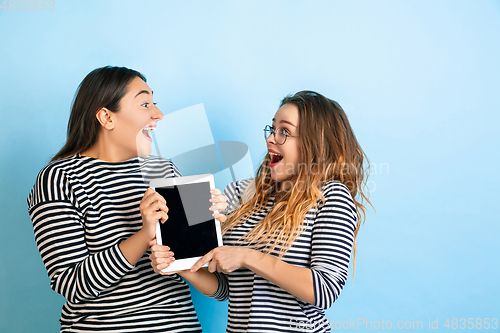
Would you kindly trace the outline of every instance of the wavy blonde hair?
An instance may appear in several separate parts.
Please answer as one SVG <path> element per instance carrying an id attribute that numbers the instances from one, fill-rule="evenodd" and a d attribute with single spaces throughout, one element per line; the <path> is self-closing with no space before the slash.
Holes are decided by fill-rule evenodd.
<path id="1" fill-rule="evenodd" d="M 336 180 L 346 185 L 352 196 L 357 212 L 357 225 L 354 233 L 353 254 L 353 274 L 355 269 L 356 249 L 355 242 L 358 231 L 366 216 L 365 203 L 371 204 L 363 189 L 366 185 L 367 176 L 364 167 L 368 170 L 369 163 L 354 134 L 345 113 L 338 103 L 312 91 L 302 91 L 286 97 L 281 102 L 280 107 L 286 104 L 294 104 L 299 110 L 298 138 L 301 142 L 300 147 L 301 162 L 298 167 L 298 172 L 286 181 L 291 185 L 286 190 L 278 192 L 276 182 L 271 178 L 269 164 L 271 159 L 268 153 L 256 173 L 255 184 L 255 193 L 248 201 L 232 212 L 223 227 L 223 234 L 249 219 L 252 215 L 265 207 L 270 197 L 275 196 L 275 203 L 268 214 L 248 233 L 239 240 L 255 245 L 267 245 L 269 254 L 277 245 L 281 244 L 280 257 L 284 255 L 293 242 L 307 226 L 303 226 L 306 214 L 311 208 L 318 208 L 325 203 L 321 190 L 327 181 Z"/>

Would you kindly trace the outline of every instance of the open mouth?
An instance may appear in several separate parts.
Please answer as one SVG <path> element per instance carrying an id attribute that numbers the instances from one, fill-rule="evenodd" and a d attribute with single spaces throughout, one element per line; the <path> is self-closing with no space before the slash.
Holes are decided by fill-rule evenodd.
<path id="1" fill-rule="evenodd" d="M 283 155 L 271 152 L 269 152 L 270 157 L 271 155 L 270 167 L 272 167 L 279 163 L 283 158 Z"/>
<path id="2" fill-rule="evenodd" d="M 142 133 L 148 138 L 152 140 L 151 136 L 150 134 L 152 133 L 150 132 L 156 128 L 148 126 L 144 128 L 143 127 Z"/>

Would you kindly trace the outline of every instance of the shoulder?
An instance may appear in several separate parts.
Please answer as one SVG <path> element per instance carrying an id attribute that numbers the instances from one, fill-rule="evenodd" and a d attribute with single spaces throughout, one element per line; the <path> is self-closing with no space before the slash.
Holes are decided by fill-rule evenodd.
<path id="1" fill-rule="evenodd" d="M 355 204 L 352 196 L 349 190 L 346 185 L 338 181 L 329 181 L 323 186 L 322 191 L 324 198 L 324 207 L 328 209 L 334 208 L 338 210 L 341 210 L 355 219 L 357 218 L 357 212 Z"/>
<path id="2" fill-rule="evenodd" d="M 28 205 L 30 208 L 41 202 L 48 201 L 60 201 L 67 200 L 67 194 L 69 185 L 68 182 L 68 173 L 72 173 L 79 167 L 80 161 L 73 156 L 65 159 L 57 160 L 51 162 L 40 171 L 37 177 L 34 185 L 28 197 Z"/>
<path id="3" fill-rule="evenodd" d="M 322 192 L 325 197 L 336 196 L 344 197 L 347 200 L 353 201 L 352 196 L 349 190 L 346 185 L 338 181 L 329 181 L 322 187 Z"/>
<path id="4" fill-rule="evenodd" d="M 78 161 L 73 157 L 65 159 L 52 161 L 39 172 L 35 185 L 45 187 L 49 184 L 60 182 L 64 179 L 66 174 L 77 167 Z"/>

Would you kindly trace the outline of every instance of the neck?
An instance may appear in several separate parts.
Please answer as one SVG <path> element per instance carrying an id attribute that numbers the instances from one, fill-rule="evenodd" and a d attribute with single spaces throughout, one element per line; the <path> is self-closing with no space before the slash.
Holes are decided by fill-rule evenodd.
<path id="1" fill-rule="evenodd" d="M 290 191 L 293 187 L 292 183 L 288 181 L 279 181 L 275 183 L 275 187 L 276 193 L 281 193 Z"/>
<path id="2" fill-rule="evenodd" d="M 138 156 L 131 155 L 124 152 L 113 144 L 110 140 L 103 139 L 101 134 L 96 143 L 89 148 L 82 152 L 81 155 L 90 157 L 98 159 L 103 161 L 110 162 L 122 162 Z"/>

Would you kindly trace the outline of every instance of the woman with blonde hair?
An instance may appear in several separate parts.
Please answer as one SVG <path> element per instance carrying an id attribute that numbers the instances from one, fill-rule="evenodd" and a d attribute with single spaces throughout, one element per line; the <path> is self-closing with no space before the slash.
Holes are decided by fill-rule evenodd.
<path id="1" fill-rule="evenodd" d="M 239 181 L 229 184 L 224 192 L 228 200 L 227 220 L 223 225 L 224 246 L 214 249 L 198 261 L 190 271 L 176 272 L 204 294 L 219 300 L 229 299 L 227 332 L 331 332 L 324 311 L 338 298 L 347 278 L 350 259 L 357 233 L 365 215 L 365 203 L 369 201 L 362 189 L 366 181 L 363 166 L 367 163 L 365 154 L 359 145 L 343 110 L 336 102 L 312 91 L 302 91 L 283 99 L 272 121 L 264 130 L 268 152 L 254 179 Z M 158 273 L 174 260 L 174 254 L 159 245 L 153 245 L 151 257 L 153 267 Z M 208 268 L 200 267 L 210 261 Z"/>

